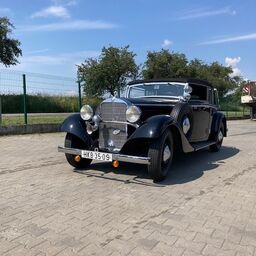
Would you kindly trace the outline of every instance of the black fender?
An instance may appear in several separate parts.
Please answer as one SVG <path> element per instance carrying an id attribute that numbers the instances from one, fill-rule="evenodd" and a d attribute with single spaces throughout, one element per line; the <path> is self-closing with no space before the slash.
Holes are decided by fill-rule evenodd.
<path id="1" fill-rule="evenodd" d="M 61 129 L 62 132 L 66 132 L 74 135 L 81 139 L 86 145 L 90 145 L 92 144 L 92 140 L 91 136 L 87 133 L 85 121 L 81 118 L 80 114 L 73 114 L 66 118 L 62 124 Z"/>
<path id="2" fill-rule="evenodd" d="M 162 135 L 162 134 L 166 129 L 169 126 L 174 123 L 174 118 L 169 116 L 170 115 L 159 115 L 148 118 L 138 129 L 137 127 L 136 131 L 131 135 L 130 139 L 144 138 L 153 139 L 157 138 Z"/>
<path id="3" fill-rule="evenodd" d="M 164 132 L 167 129 L 171 129 L 174 133 L 175 136 L 179 136 L 179 140 L 181 144 L 182 148 L 184 152 L 190 152 L 194 151 L 194 149 L 190 144 L 183 132 L 180 126 L 175 120 L 174 118 L 168 115 L 157 115 L 159 116 L 154 116 L 147 119 L 145 123 L 143 123 L 140 127 L 136 129 L 134 133 L 132 134 L 127 142 L 132 143 L 133 140 L 142 139 L 156 139 L 160 137 Z"/>
<path id="4" fill-rule="evenodd" d="M 215 113 L 214 114 L 212 119 L 211 132 L 211 136 L 215 136 L 213 135 L 216 134 L 219 130 L 219 129 L 221 122 L 223 122 L 224 128 L 224 135 L 226 138 L 227 134 L 227 124 L 225 115 L 221 112 L 217 112 Z"/>

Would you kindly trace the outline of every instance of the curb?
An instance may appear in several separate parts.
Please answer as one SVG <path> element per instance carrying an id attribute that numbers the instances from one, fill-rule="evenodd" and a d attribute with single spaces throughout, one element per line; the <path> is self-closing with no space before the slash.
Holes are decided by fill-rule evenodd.
<path id="1" fill-rule="evenodd" d="M 0 126 L 0 136 L 7 135 L 19 135 L 24 134 L 43 133 L 49 133 L 60 132 L 61 124 L 34 124 L 30 125 L 18 125 L 4 126 Z"/>
<path id="2" fill-rule="evenodd" d="M 247 120 L 252 119 L 248 116 L 249 117 L 227 117 L 226 115 L 226 120 L 229 120 L 227 121 L 232 120 Z"/>

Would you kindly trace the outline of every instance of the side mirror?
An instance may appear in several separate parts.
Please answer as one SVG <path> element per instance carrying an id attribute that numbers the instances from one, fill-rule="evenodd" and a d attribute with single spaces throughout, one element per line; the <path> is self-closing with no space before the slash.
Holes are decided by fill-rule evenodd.
<path id="1" fill-rule="evenodd" d="M 189 101 L 191 97 L 192 87 L 187 84 L 186 84 L 184 88 L 184 92 L 183 95 L 184 99 L 188 101 L 188 99 Z"/>

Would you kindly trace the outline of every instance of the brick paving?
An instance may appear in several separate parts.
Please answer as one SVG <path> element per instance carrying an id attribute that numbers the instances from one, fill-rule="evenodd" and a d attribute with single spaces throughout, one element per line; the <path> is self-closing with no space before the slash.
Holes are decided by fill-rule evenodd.
<path id="1" fill-rule="evenodd" d="M 6 256 L 25 255 L 31 256 L 52 255 L 180 255 L 256 255 L 256 121 L 229 121 L 229 137 L 225 139 L 222 150 L 217 153 L 211 153 L 206 150 L 179 157 L 174 163 L 172 171 L 166 181 L 156 184 L 147 178 L 146 170 L 143 166 L 122 164 L 118 169 L 113 169 L 109 163 L 94 163 L 89 170 L 75 171 L 66 162 L 63 154 L 57 152 L 57 144 L 63 144 L 64 134 L 52 134 L 0 137 L 0 255 Z"/>

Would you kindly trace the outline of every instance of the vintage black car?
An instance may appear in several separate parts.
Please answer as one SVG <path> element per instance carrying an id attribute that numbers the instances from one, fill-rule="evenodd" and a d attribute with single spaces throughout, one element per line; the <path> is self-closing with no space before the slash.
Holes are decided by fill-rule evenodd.
<path id="1" fill-rule="evenodd" d="M 219 111 L 219 106 L 217 90 L 208 82 L 194 79 L 160 79 L 158 80 L 139 80 L 128 83 L 125 97 L 121 98 L 114 97 L 104 100 L 95 111 L 88 105 L 83 106 L 79 114 L 72 115 L 65 120 L 62 126 L 62 131 L 67 133 L 64 147 L 58 147 L 59 151 L 65 153 L 67 161 L 76 168 L 85 168 L 89 166 L 92 160 L 96 160 L 113 162 L 113 166 L 118 167 L 120 161 L 147 165 L 149 175 L 156 181 L 161 181 L 166 177 L 171 167 L 173 156 L 176 152 L 191 152 L 208 147 L 213 153 L 220 150 L 223 139 L 227 134 L 227 127 L 225 115 Z"/>

